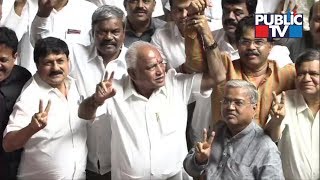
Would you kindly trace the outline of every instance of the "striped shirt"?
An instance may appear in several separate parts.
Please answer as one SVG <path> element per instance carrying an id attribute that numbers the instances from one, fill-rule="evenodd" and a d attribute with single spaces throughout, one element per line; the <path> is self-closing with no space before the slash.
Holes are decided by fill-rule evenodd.
<path id="1" fill-rule="evenodd" d="M 275 91 L 277 95 L 283 91 L 289 90 L 295 88 L 295 78 L 296 76 L 294 64 L 289 64 L 281 68 L 279 68 L 276 62 L 272 60 L 268 60 L 268 66 L 266 75 L 257 88 L 258 90 L 259 96 L 255 118 L 257 124 L 263 127 L 266 124 L 270 108 L 271 108 L 273 98 L 272 95 L 272 91 Z M 240 79 L 245 80 L 250 82 L 249 78 L 246 75 L 239 59 L 232 61 L 228 56 L 224 55 L 222 60 L 227 72 L 226 77 L 226 81 L 214 87 L 211 98 L 213 124 L 222 119 L 220 111 L 221 109 L 220 102 L 222 99 L 224 91 L 224 86 L 227 81 L 233 79 Z"/>

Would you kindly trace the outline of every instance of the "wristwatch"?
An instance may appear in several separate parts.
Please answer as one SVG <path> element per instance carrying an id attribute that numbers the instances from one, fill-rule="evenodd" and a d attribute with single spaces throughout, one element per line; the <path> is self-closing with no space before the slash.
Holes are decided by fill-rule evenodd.
<path id="1" fill-rule="evenodd" d="M 215 50 L 213 49 L 217 48 L 218 44 L 217 45 L 216 41 L 213 41 L 215 42 L 210 45 L 206 47 L 205 48 L 206 52 L 208 50 Z"/>

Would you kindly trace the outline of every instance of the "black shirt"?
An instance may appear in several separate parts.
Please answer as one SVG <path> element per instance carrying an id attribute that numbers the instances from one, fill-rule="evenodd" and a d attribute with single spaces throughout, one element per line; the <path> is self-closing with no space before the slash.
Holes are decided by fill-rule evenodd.
<path id="1" fill-rule="evenodd" d="M 31 73 L 26 69 L 20 66 L 15 65 L 7 79 L 3 80 L 0 84 L 0 142 L 0 170 L 0 179 L 10 179 L 15 178 L 20 159 L 21 153 L 21 149 L 11 153 L 5 153 L 2 146 L 3 137 L 2 135 L 5 129 L 9 119 L 10 114 L 12 113 L 14 104 L 15 104 L 16 100 L 20 95 L 22 89 L 24 85 L 31 77 Z"/>

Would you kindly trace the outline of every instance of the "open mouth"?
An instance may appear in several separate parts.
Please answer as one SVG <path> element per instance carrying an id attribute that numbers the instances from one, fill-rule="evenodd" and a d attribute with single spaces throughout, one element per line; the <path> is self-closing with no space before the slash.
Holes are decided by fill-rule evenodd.
<path id="1" fill-rule="evenodd" d="M 164 81 L 164 76 L 162 76 L 160 77 L 155 79 L 156 82 L 160 83 Z"/>

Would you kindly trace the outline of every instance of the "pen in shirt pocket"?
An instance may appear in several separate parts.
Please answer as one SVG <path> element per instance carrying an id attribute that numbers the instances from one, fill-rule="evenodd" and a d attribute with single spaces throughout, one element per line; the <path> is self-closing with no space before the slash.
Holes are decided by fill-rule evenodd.
<path id="1" fill-rule="evenodd" d="M 157 122 L 161 121 L 160 120 L 160 117 L 158 111 L 156 114 L 155 112 Z"/>

